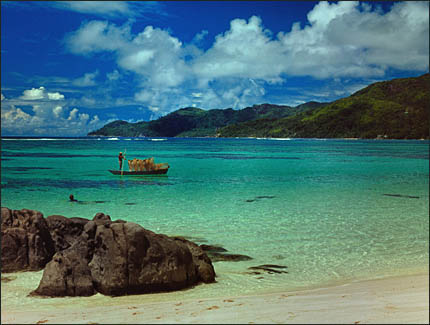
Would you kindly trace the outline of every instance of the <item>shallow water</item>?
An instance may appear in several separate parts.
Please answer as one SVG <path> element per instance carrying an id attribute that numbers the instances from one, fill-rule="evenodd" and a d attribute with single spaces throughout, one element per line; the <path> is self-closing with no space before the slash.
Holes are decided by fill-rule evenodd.
<path id="1" fill-rule="evenodd" d="M 165 299 L 180 295 L 186 298 L 248 294 L 315 287 L 394 275 L 412 274 L 428 271 L 429 249 L 429 141 L 324 140 L 216 139 L 206 138 L 196 139 L 166 138 L 162 139 L 130 138 L 109 139 L 80 138 L 71 139 L 2 139 L 1 192 L 2 205 L 12 209 L 28 208 L 41 211 L 45 216 L 59 214 L 69 217 L 91 218 L 98 212 L 109 214 L 113 220 L 122 219 L 135 222 L 150 230 L 171 235 L 187 236 L 198 243 L 206 243 L 223 246 L 231 253 L 249 255 L 253 260 L 240 262 L 214 262 L 218 282 L 177 293 L 150 295 L 151 299 Z M 156 162 L 167 162 L 171 166 L 167 176 L 113 176 L 106 170 L 118 168 L 117 152 L 126 150 L 127 159 L 154 157 Z M 24 304 L 21 298 L 42 273 L 14 273 L 17 279 L 2 285 L 2 301 L 6 296 L 11 303 Z M 248 274 L 248 267 L 261 264 L 275 264 L 287 266 L 288 274 Z M 97 295 L 86 299 L 107 302 L 110 298 Z M 67 201 L 71 193 L 81 202 L 75 203 Z M 74 298 L 63 298 L 59 303 Z"/>

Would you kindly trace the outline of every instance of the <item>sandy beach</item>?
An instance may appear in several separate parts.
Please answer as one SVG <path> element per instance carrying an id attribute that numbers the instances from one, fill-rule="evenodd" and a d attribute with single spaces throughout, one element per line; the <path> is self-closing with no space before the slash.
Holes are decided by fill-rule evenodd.
<path id="1" fill-rule="evenodd" d="M 350 324 L 391 323 L 429 324 L 429 285 L 428 274 L 410 276 L 394 277 L 368 281 L 357 282 L 334 287 L 312 290 L 280 293 L 252 296 L 231 297 L 135 304 L 120 303 L 114 306 L 99 306 L 82 308 L 73 304 L 66 308 L 37 310 L 37 306 L 25 310 L 2 308 L 1 324 L 20 323 L 24 324 L 77 323 L 86 324 L 127 323 L 131 324 L 152 323 L 304 323 L 346 323 Z"/>

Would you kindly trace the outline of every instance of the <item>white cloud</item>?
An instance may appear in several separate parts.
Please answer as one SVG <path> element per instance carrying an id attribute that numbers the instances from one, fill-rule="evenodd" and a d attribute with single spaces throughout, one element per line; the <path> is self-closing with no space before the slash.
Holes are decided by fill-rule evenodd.
<path id="1" fill-rule="evenodd" d="M 10 123 L 19 123 L 20 119 L 22 121 L 26 121 L 30 119 L 31 117 L 30 115 L 24 112 L 19 108 L 17 108 L 13 106 L 10 110 L 1 110 L 1 115 L 2 123 L 3 125 L 3 121 L 10 121 Z"/>
<path id="2" fill-rule="evenodd" d="M 53 110 L 53 112 L 55 116 L 55 117 L 59 118 L 62 115 L 63 111 L 63 107 L 59 106 L 56 106 Z"/>
<path id="3" fill-rule="evenodd" d="M 190 42 L 196 44 L 200 44 L 209 33 L 208 30 L 202 30 L 202 31 L 195 35 L 192 41 Z"/>
<path id="4" fill-rule="evenodd" d="M 24 90 L 23 94 L 20 98 L 24 100 L 34 100 L 43 99 L 45 96 L 44 91 L 45 93 L 45 89 L 46 88 L 42 87 L 37 88 L 39 89 L 33 88 L 29 90 Z"/>
<path id="5" fill-rule="evenodd" d="M 111 19 L 120 18 L 134 18 L 144 17 L 149 13 L 156 13 L 159 15 L 165 15 L 162 9 L 162 4 L 155 1 L 89 1 L 52 1 L 44 5 L 49 5 L 57 9 L 72 11 L 84 14 L 94 15 Z"/>
<path id="6" fill-rule="evenodd" d="M 85 73 L 84 76 L 81 77 L 74 80 L 73 80 L 72 84 L 79 87 L 84 87 L 95 86 L 96 84 L 95 78 L 98 76 L 99 72 L 97 69 L 95 72 L 91 73 Z"/>
<path id="7" fill-rule="evenodd" d="M 367 3 L 343 1 L 332 3 L 323 1 L 318 3 L 307 15 L 308 21 L 302 26 L 298 23 L 293 24 L 290 31 L 281 32 L 275 35 L 265 27 L 260 17 L 252 16 L 248 20 L 236 19 L 231 21 L 229 29 L 217 35 L 211 47 L 205 51 L 198 45 L 209 33 L 204 29 L 194 37 L 190 44 L 185 44 L 166 30 L 147 25 L 142 31 L 132 32 L 130 22 L 118 25 L 104 21 L 88 21 L 66 38 L 66 45 L 72 53 L 86 55 L 103 52 L 112 52 L 118 68 L 106 76 L 109 81 L 117 80 L 120 69 L 133 73 L 136 77 L 138 88 L 134 95 L 134 100 L 148 107 L 157 107 L 157 113 L 168 112 L 181 107 L 196 104 L 204 108 L 242 107 L 262 101 L 266 93 L 265 86 L 283 84 L 289 76 L 308 76 L 316 78 L 382 78 L 388 69 L 428 71 L 429 41 L 429 2 L 397 2 L 385 13 L 374 5 Z M 86 82 L 95 82 L 89 75 Z"/>
<path id="8" fill-rule="evenodd" d="M 1 93 L 1 101 L 5 100 L 6 99 L 4 95 Z"/>
<path id="9" fill-rule="evenodd" d="M 66 97 L 64 95 L 59 93 L 60 92 L 46 92 L 46 89 L 42 86 L 38 88 L 34 88 L 27 90 L 23 90 L 23 95 L 19 97 L 22 100 L 28 101 L 47 100 L 45 99 L 52 100 L 62 100 Z"/>
<path id="10" fill-rule="evenodd" d="M 110 73 L 108 73 L 106 74 L 106 78 L 110 81 L 115 81 L 119 79 L 120 78 L 120 74 L 118 70 L 115 69 L 115 70 Z"/>
<path id="11" fill-rule="evenodd" d="M 78 109 L 76 108 L 74 108 L 70 111 L 69 116 L 67 119 L 70 120 L 68 121 L 76 119 L 77 113 L 78 113 Z"/>
<path id="12" fill-rule="evenodd" d="M 64 99 L 64 95 L 63 95 L 58 92 L 52 93 L 47 92 L 49 93 L 47 93 L 48 99 L 53 100 L 60 100 Z"/>
<path id="13" fill-rule="evenodd" d="M 409 2 L 395 3 L 390 11 L 385 14 L 374 11 L 369 11 L 368 5 L 345 1 L 336 3 L 320 2 L 308 15 L 308 19 L 311 24 L 301 29 L 299 25 L 295 25 L 290 33 L 280 33 L 278 37 L 284 49 L 289 49 L 286 56 L 293 64 L 285 66 L 285 73 L 296 75 L 310 75 L 318 78 L 343 77 L 349 76 L 356 77 L 382 76 L 389 67 L 409 70 L 423 70 L 428 68 L 428 43 L 429 25 L 428 2 Z"/>
<path id="14" fill-rule="evenodd" d="M 41 102 L 40 105 L 34 105 L 31 112 L 27 113 L 22 109 L 13 105 L 2 106 L 1 113 L 1 133 L 7 135 L 33 135 L 35 134 L 53 136 L 77 136 L 85 134 L 104 125 L 107 121 L 101 121 L 96 114 L 91 119 L 89 114 L 85 113 L 80 113 L 77 108 L 70 110 L 64 107 L 57 105 L 53 105 L 49 102 Z"/>
<path id="15" fill-rule="evenodd" d="M 88 54 L 101 51 L 114 51 L 120 49 L 128 44 L 129 40 L 130 28 L 130 24 L 125 24 L 121 27 L 116 27 L 116 25 L 109 24 L 107 21 L 91 21 L 83 24 L 81 26 L 78 30 L 67 35 L 65 39 L 65 43 L 67 47 L 72 53 L 79 54 Z"/>
<path id="16" fill-rule="evenodd" d="M 61 1 L 58 5 L 64 7 L 62 8 L 83 13 L 87 13 L 95 15 L 108 16 L 132 15 L 128 5 L 126 1 Z"/>

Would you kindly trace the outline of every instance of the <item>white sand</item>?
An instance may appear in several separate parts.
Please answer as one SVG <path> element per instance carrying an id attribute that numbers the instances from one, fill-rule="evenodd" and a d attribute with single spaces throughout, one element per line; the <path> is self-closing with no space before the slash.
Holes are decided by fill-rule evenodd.
<path id="1" fill-rule="evenodd" d="M 38 310 L 36 305 L 30 310 L 8 310 L 2 307 L 1 316 L 1 323 L 31 323 L 35 324 L 56 323 L 78 323 L 82 324 L 101 323 L 129 324 L 154 323 L 306 323 L 345 323 L 354 324 L 377 323 L 394 323 L 429 324 L 429 287 L 428 274 L 420 275 L 395 277 L 369 281 L 357 282 L 346 285 L 307 291 L 280 293 L 252 296 L 216 298 L 196 300 L 133 304 L 120 304 L 113 306 L 82 307 L 74 305 L 59 309 L 55 308 L 43 310 Z"/>

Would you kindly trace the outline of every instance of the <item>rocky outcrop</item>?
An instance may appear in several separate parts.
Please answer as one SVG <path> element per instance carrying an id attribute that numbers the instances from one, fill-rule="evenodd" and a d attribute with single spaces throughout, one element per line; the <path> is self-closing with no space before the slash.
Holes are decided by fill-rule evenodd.
<path id="1" fill-rule="evenodd" d="M 196 244 L 192 242 L 181 237 L 175 237 L 174 239 L 178 242 L 184 243 L 190 251 L 192 255 L 193 261 L 196 266 L 197 270 L 197 275 L 200 281 L 207 283 L 213 282 L 215 277 L 215 272 L 211 260 L 202 248 Z"/>
<path id="2" fill-rule="evenodd" d="M 238 254 L 234 254 L 226 253 L 227 251 L 226 249 L 220 246 L 218 246 L 202 244 L 200 247 L 208 256 L 212 262 L 225 261 L 235 261 L 233 262 L 250 260 L 253 258 L 251 257 L 246 255 Z"/>
<path id="3" fill-rule="evenodd" d="M 46 218 L 46 222 L 48 226 L 52 239 L 54 243 L 56 252 L 66 249 L 73 245 L 77 238 L 81 235 L 85 225 L 89 220 L 84 218 L 67 218 L 63 216 L 59 215 L 51 215 Z"/>
<path id="4" fill-rule="evenodd" d="M 182 241 L 147 230 L 137 224 L 120 220 L 111 221 L 109 216 L 99 213 L 93 219 L 85 224 L 80 236 L 76 238 L 71 246 L 56 253 L 52 260 L 47 264 L 39 286 L 32 294 L 47 296 L 86 296 L 98 292 L 107 295 L 118 295 L 177 290 L 192 286 L 202 281 L 209 283 L 215 281 L 215 273 L 210 260 L 199 246 L 186 240 Z"/>
<path id="5" fill-rule="evenodd" d="M 42 214 L 38 211 L 25 209 L 19 210 L 11 210 L 5 207 L 1 207 L 1 254 L 2 272 L 28 271 L 42 270 L 51 259 L 55 252 L 55 247 L 51 237 L 47 223 Z"/>
<path id="6" fill-rule="evenodd" d="M 98 212 L 92 220 L 81 218 L 68 218 L 58 215 L 51 215 L 45 219 L 40 212 L 32 210 L 12 210 L 2 207 L 2 271 L 7 272 L 45 269 L 38 288 L 30 295 L 55 296 L 89 296 L 99 292 L 106 295 L 118 295 L 176 290 L 186 288 L 201 282 L 215 282 L 215 273 L 210 259 L 199 246 L 185 239 L 172 238 L 162 234 L 157 234 L 144 228 L 137 224 L 120 220 L 112 221 L 108 215 Z"/>

